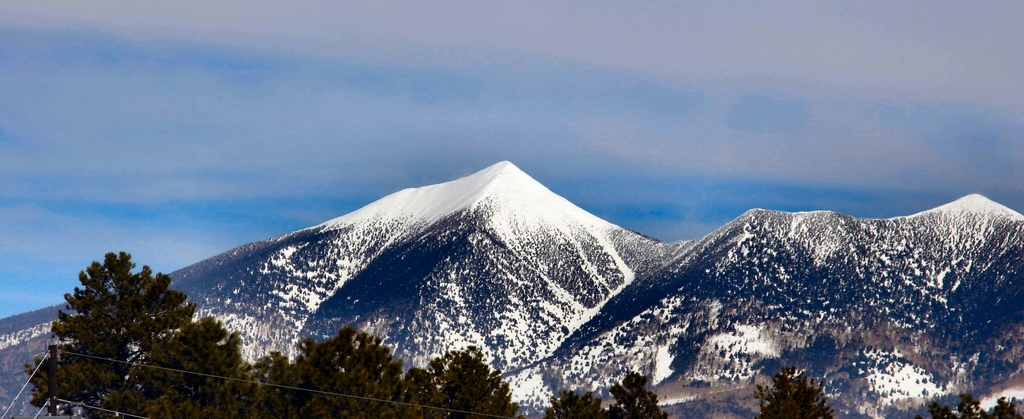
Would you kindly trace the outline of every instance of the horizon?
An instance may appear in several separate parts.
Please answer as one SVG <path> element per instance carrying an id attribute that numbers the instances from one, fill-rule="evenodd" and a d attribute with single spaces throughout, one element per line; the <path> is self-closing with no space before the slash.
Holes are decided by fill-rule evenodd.
<path id="1" fill-rule="evenodd" d="M 168 273 L 238 246 L 304 228 L 344 215 L 395 191 L 456 179 L 508 159 L 549 189 L 604 220 L 664 241 L 699 238 L 753 208 L 789 211 L 831 210 L 860 218 L 886 218 L 915 214 L 976 192 L 1017 212 L 1024 211 L 1024 86 L 1018 74 L 1024 63 L 1023 4 L 831 4 L 789 2 L 753 5 L 653 2 L 456 2 L 434 5 L 387 1 L 364 4 L 258 2 L 245 7 L 221 0 L 199 5 L 102 0 L 88 4 L 0 2 L 0 186 L 0 318 L 56 304 L 77 285 L 77 273 L 109 251 L 130 252 L 137 263 Z"/>

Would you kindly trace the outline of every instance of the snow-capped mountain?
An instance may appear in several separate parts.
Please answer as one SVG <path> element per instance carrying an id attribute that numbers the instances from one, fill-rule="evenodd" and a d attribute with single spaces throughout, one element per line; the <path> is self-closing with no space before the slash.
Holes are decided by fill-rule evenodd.
<path id="1" fill-rule="evenodd" d="M 243 246 L 172 273 L 174 285 L 196 301 L 201 315 L 214 315 L 242 334 L 249 358 L 272 350 L 290 352 L 298 338 L 332 336 L 342 325 L 353 325 L 382 337 L 409 366 L 418 366 L 447 350 L 478 345 L 511 382 L 515 398 L 534 414 L 560 389 L 595 390 L 607 397 L 607 387 L 632 369 L 650 376 L 666 408 L 680 417 L 751 417 L 756 409 L 752 389 L 786 365 L 796 365 L 823 382 L 840 417 L 912 417 L 927 401 L 969 391 L 992 402 L 997 395 L 1024 395 L 1024 216 L 976 194 L 908 217 L 860 219 L 828 211 L 793 213 L 754 209 L 699 240 L 664 243 L 603 221 L 555 194 L 510 163 L 502 162 L 460 180 L 396 192 L 352 213 L 303 230 Z M 0 330 L 0 338 L 33 335 L 36 319 L 24 319 L 25 330 Z M 27 344 L 0 348 L 0 355 Z"/>
<path id="2" fill-rule="evenodd" d="M 615 296 L 551 358 L 516 373 L 514 379 L 521 383 L 553 382 L 599 390 L 630 369 L 644 371 L 662 388 L 662 397 L 677 402 L 706 398 L 712 395 L 749 394 L 757 374 L 770 375 L 782 365 L 797 365 L 824 379 L 838 409 L 845 415 L 898 416 L 887 408 L 913 408 L 934 397 L 969 391 L 984 393 L 1024 373 L 1024 217 L 981 196 L 973 195 L 912 216 L 889 219 L 858 219 L 831 212 L 787 213 L 754 209 L 698 241 L 657 272 L 636 280 L 633 286 Z M 546 387 L 522 397 L 544 399 Z"/>
<path id="3" fill-rule="evenodd" d="M 379 335 L 400 355 L 416 364 L 451 349 L 474 345 L 486 351 L 500 369 L 516 368 L 549 356 L 566 337 L 592 318 L 606 301 L 634 281 L 637 270 L 649 269 L 650 257 L 673 247 L 611 224 L 588 213 L 555 194 L 511 164 L 504 161 L 463 179 L 441 184 L 399 191 L 352 213 L 314 227 L 239 248 L 171 274 L 177 285 L 197 301 L 202 313 L 215 315 L 247 336 L 247 350 L 253 355 L 273 348 L 287 352 L 299 338 L 331 336 L 343 325 L 353 324 Z"/>

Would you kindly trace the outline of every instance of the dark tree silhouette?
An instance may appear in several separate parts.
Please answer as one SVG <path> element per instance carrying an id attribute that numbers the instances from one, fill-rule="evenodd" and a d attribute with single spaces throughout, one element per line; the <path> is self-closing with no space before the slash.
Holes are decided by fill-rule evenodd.
<path id="1" fill-rule="evenodd" d="M 803 372 L 798 373 L 795 367 L 785 367 L 773 377 L 773 382 L 771 386 L 758 385 L 754 397 L 759 400 L 760 412 L 755 418 L 760 419 L 833 419 L 833 411 L 828 405 L 822 386 L 805 376 Z"/>
<path id="2" fill-rule="evenodd" d="M 646 377 L 636 372 L 629 372 L 621 383 L 615 383 L 609 392 L 616 398 L 616 403 L 609 407 L 608 411 L 610 419 L 667 419 L 667 414 L 661 411 L 657 403 L 658 399 L 657 394 L 645 388 L 647 381 Z"/>
<path id="3" fill-rule="evenodd" d="M 59 340 L 61 353 L 72 352 L 91 356 L 145 364 L 150 362 L 153 348 L 166 345 L 177 330 L 191 321 L 195 309 L 184 293 L 169 289 L 171 278 L 159 272 L 154 276 L 149 266 L 144 266 L 137 274 L 131 271 L 136 267 L 128 253 L 106 253 L 103 263 L 93 262 L 79 277 L 82 287 L 65 296 L 67 311 L 60 311 L 51 329 Z M 59 364 L 60 384 L 58 398 L 136 414 L 145 413 L 145 402 L 153 396 L 154 384 L 146 381 L 141 367 L 72 355 L 61 355 Z M 48 376 L 43 368 L 32 381 L 35 387 L 32 403 L 39 407 L 46 403 Z M 104 415 L 90 409 L 84 413 L 91 418 Z"/>
<path id="4" fill-rule="evenodd" d="M 263 408 L 261 414 L 269 418 L 311 417 L 380 418 L 397 418 L 416 417 L 418 409 L 404 405 L 397 405 L 389 401 L 405 401 L 406 385 L 402 375 L 402 362 L 393 358 L 390 349 L 377 337 L 346 326 L 335 337 L 319 342 L 306 338 L 296 346 L 299 353 L 293 362 L 279 353 L 273 353 L 256 363 L 256 375 L 268 383 L 318 391 L 313 392 L 283 388 L 266 388 L 261 404 Z M 328 392 L 348 395 L 353 397 L 330 395 L 316 392 Z"/>
<path id="5" fill-rule="evenodd" d="M 545 410 L 545 419 L 607 419 L 608 415 L 607 411 L 601 407 L 602 399 L 596 396 L 591 392 L 587 392 L 581 395 L 571 391 L 566 391 L 562 390 L 558 397 L 551 397 L 551 406 Z"/>
<path id="6" fill-rule="evenodd" d="M 412 400 L 427 405 L 466 412 L 481 413 L 511 417 L 517 414 L 519 406 L 511 401 L 511 391 L 508 384 L 503 381 L 499 371 L 493 370 L 484 361 L 483 353 L 472 346 L 463 351 L 450 351 L 441 357 L 431 361 L 427 369 L 414 368 L 409 370 L 406 376 L 414 394 Z M 424 417 L 454 419 L 483 418 L 482 416 L 465 413 L 424 409 Z"/>

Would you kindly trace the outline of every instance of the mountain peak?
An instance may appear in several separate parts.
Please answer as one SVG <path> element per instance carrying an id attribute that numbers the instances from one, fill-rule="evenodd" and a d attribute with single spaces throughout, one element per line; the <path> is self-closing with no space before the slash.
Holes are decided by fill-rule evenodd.
<path id="1" fill-rule="evenodd" d="M 545 218 L 561 218 L 568 217 L 586 221 L 590 224 L 605 223 L 551 191 L 509 161 L 502 161 L 463 178 L 439 184 L 405 189 L 387 196 L 360 209 L 325 223 L 320 226 L 338 226 L 347 225 L 361 219 L 388 219 L 419 223 L 430 223 L 455 212 L 478 206 L 485 202 L 497 210 L 524 215 L 528 213 Z"/>
<path id="2" fill-rule="evenodd" d="M 511 162 L 506 160 L 494 164 L 475 173 L 475 175 L 492 175 L 499 176 L 497 175 L 518 176 L 528 176 L 528 175 Z"/>
<path id="3" fill-rule="evenodd" d="M 440 185 L 459 183 L 467 189 L 476 190 L 483 193 L 492 192 L 509 193 L 521 189 L 534 189 L 539 187 L 547 192 L 546 188 L 511 162 L 503 161 L 494 164 L 471 175 L 454 181 L 445 183 Z"/>
<path id="4" fill-rule="evenodd" d="M 1002 205 L 979 194 L 970 194 L 954 201 L 929 210 L 909 216 L 914 217 L 929 214 L 973 214 L 992 217 L 1005 217 L 1017 220 L 1024 220 L 1024 216 Z"/>

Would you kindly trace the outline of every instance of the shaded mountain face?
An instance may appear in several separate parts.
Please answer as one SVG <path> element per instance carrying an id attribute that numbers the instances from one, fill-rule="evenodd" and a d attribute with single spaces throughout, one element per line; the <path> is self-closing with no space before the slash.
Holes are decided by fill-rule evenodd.
<path id="1" fill-rule="evenodd" d="M 504 162 L 453 182 L 400 191 L 347 215 L 310 228 L 240 247 L 172 273 L 176 286 L 196 301 L 201 315 L 214 315 L 242 334 L 247 356 L 254 359 L 272 349 L 290 353 L 297 339 L 329 337 L 346 324 L 380 335 L 409 366 L 420 366 L 447 350 L 478 346 L 505 375 L 527 413 L 538 413 L 558 389 L 594 390 L 608 398 L 607 388 L 632 369 L 650 376 L 666 408 L 677 417 L 751 417 L 757 409 L 752 390 L 784 366 L 795 365 L 822 380 L 840 417 L 912 417 L 927 401 L 969 391 L 981 396 L 1024 394 L 1024 217 L 976 194 L 926 212 L 889 219 L 858 219 L 831 212 L 787 213 L 754 209 L 699 240 L 664 243 L 600 220 L 546 189 L 512 164 Z"/>

